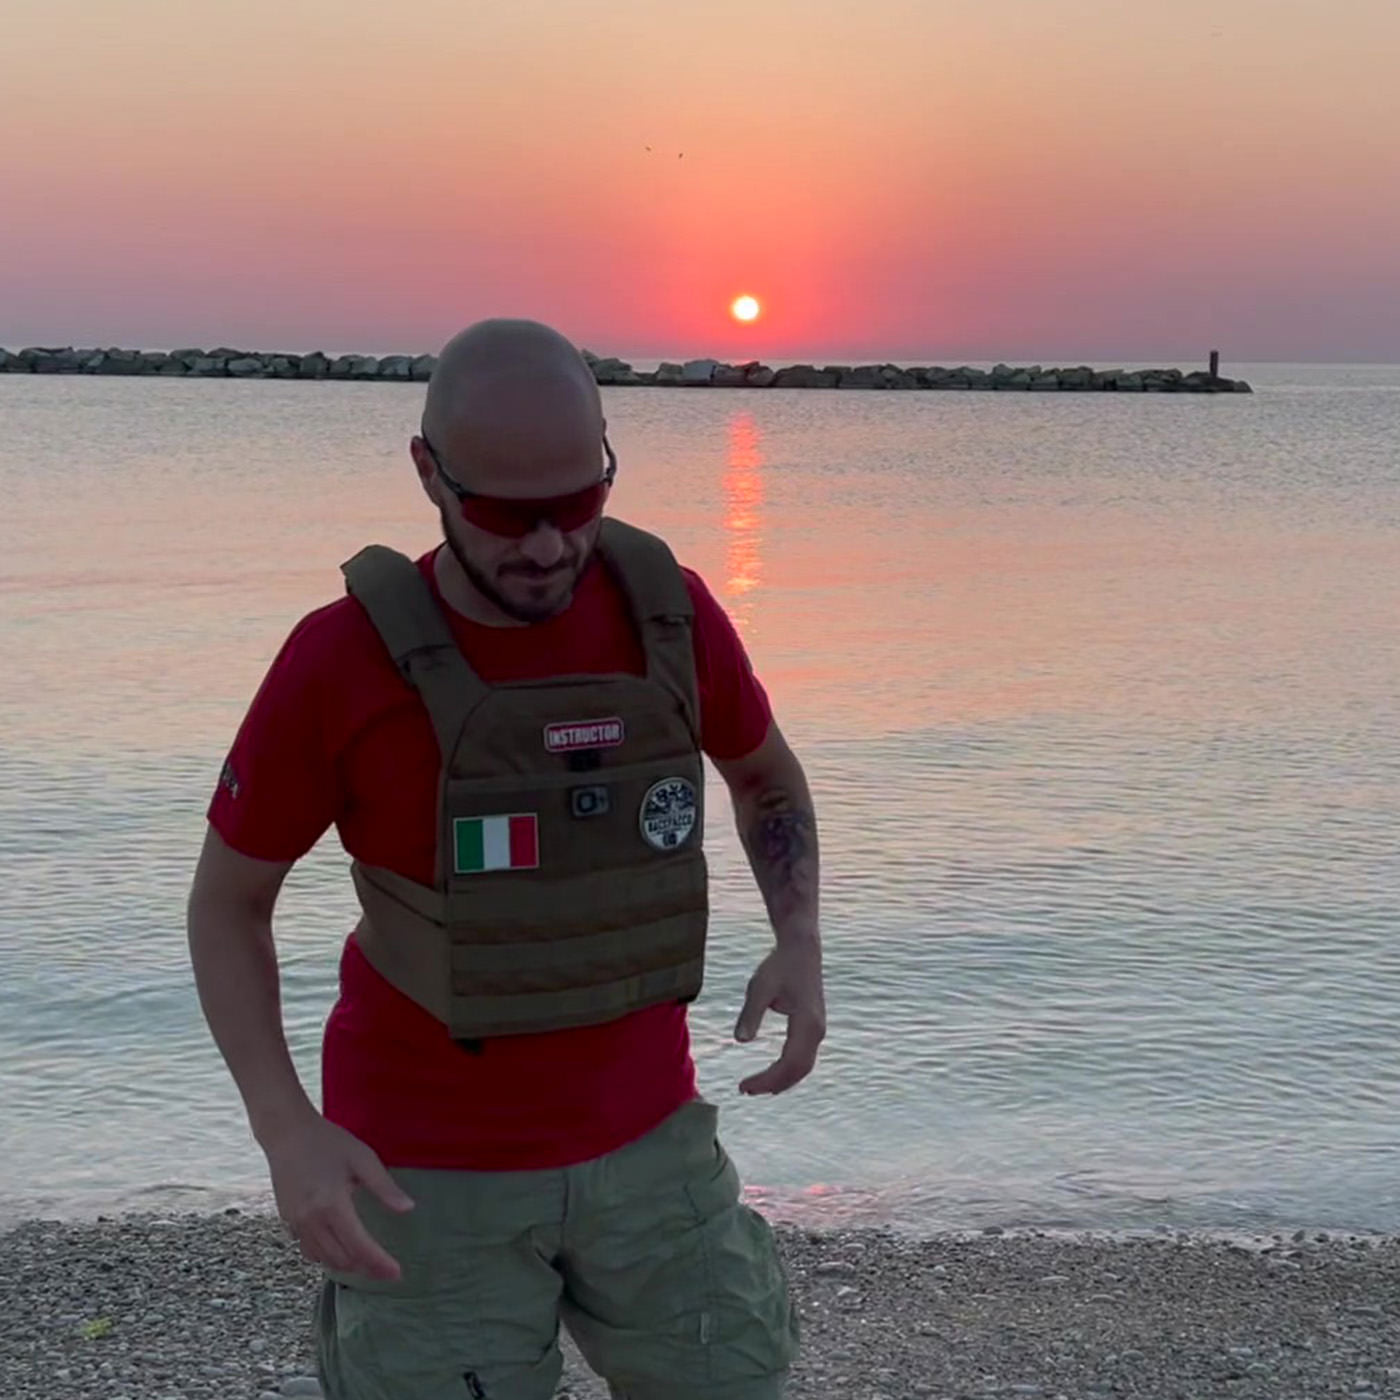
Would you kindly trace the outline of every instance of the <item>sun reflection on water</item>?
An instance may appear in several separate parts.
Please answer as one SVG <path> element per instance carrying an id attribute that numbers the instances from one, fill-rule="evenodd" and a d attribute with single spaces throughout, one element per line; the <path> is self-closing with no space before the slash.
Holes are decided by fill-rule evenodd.
<path id="1" fill-rule="evenodd" d="M 725 564 L 725 595 L 735 621 L 746 637 L 751 636 L 752 610 L 748 605 L 750 597 L 763 581 L 763 562 L 762 558 L 764 489 L 761 433 L 751 413 L 742 410 L 731 417 L 728 424 L 728 447 L 723 482 L 724 514 L 723 519 L 726 541 Z"/>

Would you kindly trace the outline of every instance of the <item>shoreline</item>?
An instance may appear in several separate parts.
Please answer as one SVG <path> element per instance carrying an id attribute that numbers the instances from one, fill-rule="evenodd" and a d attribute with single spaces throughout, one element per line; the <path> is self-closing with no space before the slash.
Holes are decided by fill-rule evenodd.
<path id="1" fill-rule="evenodd" d="M 996 365 L 991 371 L 967 366 L 825 365 L 797 364 L 774 368 L 754 360 L 733 364 L 710 358 L 661 363 L 656 370 L 639 371 L 623 360 L 583 352 L 600 386 L 705 389 L 827 389 L 879 391 L 1143 392 L 1156 393 L 1253 393 L 1247 381 L 1222 377 L 1211 370 L 1094 368 L 1090 366 L 1057 367 Z M 248 351 L 228 347 L 151 350 L 30 346 L 13 352 L 0 346 L 0 374 L 72 374 L 182 378 L 216 378 L 367 382 L 427 382 L 437 361 L 431 354 L 369 355 Z"/>
<path id="2" fill-rule="evenodd" d="M 1337 1394 L 1374 1397 L 1400 1394 L 1400 1238 L 1276 1232 L 1246 1244 L 1179 1232 L 1134 1238 L 1008 1230 L 908 1236 L 879 1229 L 813 1231 L 780 1224 L 776 1231 L 802 1321 L 804 1347 L 789 1388 L 790 1400 L 834 1396 L 1006 1400 L 1013 1396 L 1096 1400 L 1127 1394 L 1151 1400 L 1229 1396 L 1258 1400 Z M 0 1232 L 0 1372 L 7 1376 L 6 1400 L 79 1400 L 116 1395 L 216 1400 L 316 1394 L 309 1318 L 319 1279 L 271 1214 L 228 1209 L 218 1215 L 129 1215 L 80 1224 L 33 1220 Z M 606 1391 L 567 1344 L 561 1398 L 604 1400 Z"/>

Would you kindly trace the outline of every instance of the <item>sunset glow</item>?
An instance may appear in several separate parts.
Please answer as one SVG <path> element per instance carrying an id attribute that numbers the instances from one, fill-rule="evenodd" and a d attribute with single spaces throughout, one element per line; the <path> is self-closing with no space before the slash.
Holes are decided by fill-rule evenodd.
<path id="1" fill-rule="evenodd" d="M 1200 357 L 1217 344 L 1226 359 L 1399 359 L 1400 90 L 1392 71 L 1400 30 L 1396 0 L 1347 0 L 1345 24 L 1320 0 L 1178 0 L 1171 8 L 1009 0 L 1010 9 L 895 0 L 876 9 L 816 0 L 801 10 L 711 0 L 704 23 L 648 0 L 579 7 L 538 0 L 463 9 L 458 0 L 421 0 L 410 18 L 379 0 L 243 0 L 237 5 L 185 6 L 169 0 L 7 0 L 0 82 L 12 112 L 44 110 L 44 121 L 0 147 L 0 302 L 4 343 L 421 352 L 481 315 L 538 316 L 600 354 L 660 358 L 731 354 L 768 361 L 1065 362 Z M 763 302 L 755 318 L 737 312 L 741 292 Z"/>

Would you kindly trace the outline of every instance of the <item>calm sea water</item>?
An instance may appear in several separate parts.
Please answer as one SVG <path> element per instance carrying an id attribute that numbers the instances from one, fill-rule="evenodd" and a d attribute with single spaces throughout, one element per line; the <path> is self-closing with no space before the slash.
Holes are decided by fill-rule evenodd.
<path id="1" fill-rule="evenodd" d="M 927 1228 L 1001 1222 L 1117 1228 L 1319 1226 L 1400 1230 L 1400 369 L 1254 366 L 1255 397 L 608 391 L 607 406 L 621 467 L 615 511 L 666 534 L 732 610 L 814 785 L 823 830 L 831 1035 L 817 1074 L 795 1094 L 745 1102 L 733 1086 L 776 1046 L 738 1047 L 728 1038 L 746 977 L 766 945 L 762 912 L 721 801 L 712 810 L 716 919 L 712 976 L 692 1021 L 700 1076 L 755 1196 L 781 1217 Z M 0 1217 L 259 1199 L 264 1168 L 195 1003 L 184 947 L 183 906 L 211 782 L 262 671 L 296 617 L 339 592 L 337 563 L 371 539 L 418 551 L 434 540 L 403 446 L 422 401 L 417 387 L 9 377 L 0 389 Z M 293 872 L 277 922 L 290 1040 L 310 1084 L 353 901 L 333 837 Z"/>

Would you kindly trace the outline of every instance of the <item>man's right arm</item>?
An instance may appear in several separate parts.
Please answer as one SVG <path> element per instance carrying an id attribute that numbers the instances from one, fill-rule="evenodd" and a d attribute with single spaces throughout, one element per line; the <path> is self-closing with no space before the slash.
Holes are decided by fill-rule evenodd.
<path id="1" fill-rule="evenodd" d="M 198 995 L 209 1028 L 242 1097 L 254 1137 L 266 1151 L 271 1141 L 316 1112 L 299 1080 L 287 1046 L 281 1013 L 278 967 L 272 932 L 272 916 L 278 893 L 293 863 L 256 860 L 229 846 L 211 824 L 207 830 L 188 903 L 188 941 Z"/>
<path id="2" fill-rule="evenodd" d="M 302 620 L 279 652 L 244 719 L 210 805 L 208 829 L 188 902 L 189 947 L 198 994 L 209 1028 L 242 1097 L 253 1134 L 266 1156 L 279 1212 L 308 1258 L 347 1273 L 395 1279 L 399 1267 L 367 1232 L 352 1202 L 356 1188 L 367 1189 L 393 1210 L 412 1207 L 372 1148 L 318 1112 L 299 1080 L 285 1039 L 272 920 L 279 891 L 293 863 L 312 848 L 333 822 L 342 802 L 334 757 L 323 742 L 328 726 L 327 677 L 338 673 L 348 653 L 346 630 L 359 615 L 334 603 Z"/>
<path id="3" fill-rule="evenodd" d="M 353 1191 L 362 1186 L 391 1209 L 403 1212 L 413 1205 L 369 1146 L 321 1115 L 304 1091 L 287 1047 L 280 1003 L 279 974 L 271 921 L 278 893 L 292 863 L 255 859 L 233 849 L 211 825 L 199 860 L 188 905 L 188 939 L 195 979 L 204 1015 L 242 1097 L 253 1134 L 267 1158 L 279 1213 L 308 1259 L 343 1272 L 383 1279 L 400 1278 L 399 1264 L 368 1234 L 353 1205 Z"/>

